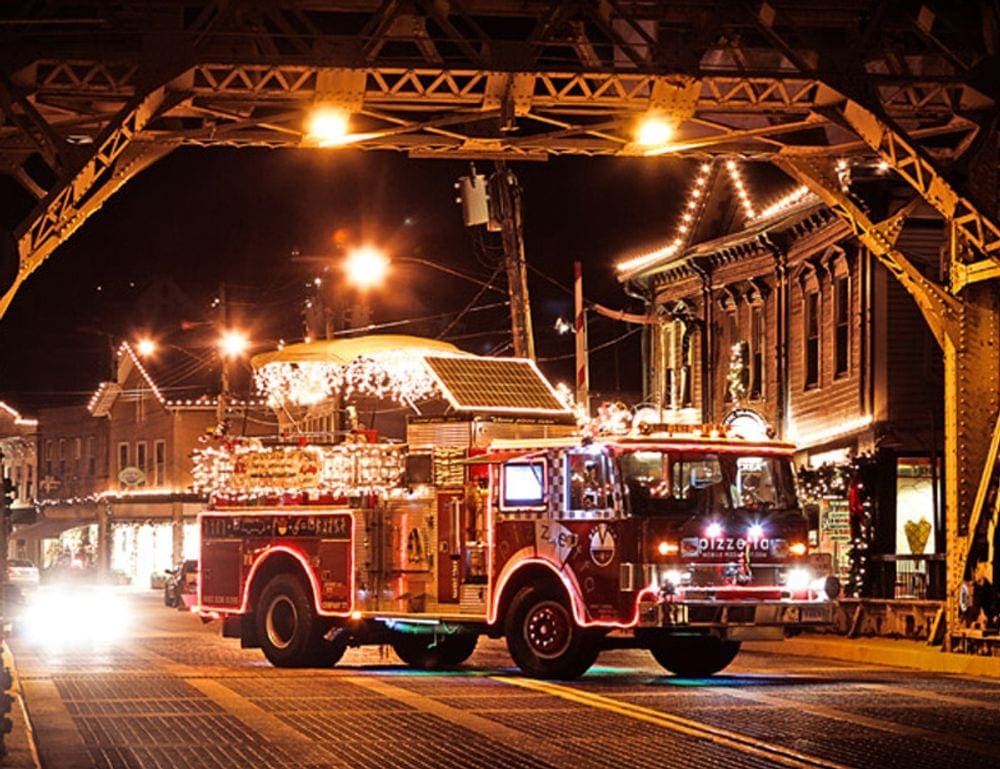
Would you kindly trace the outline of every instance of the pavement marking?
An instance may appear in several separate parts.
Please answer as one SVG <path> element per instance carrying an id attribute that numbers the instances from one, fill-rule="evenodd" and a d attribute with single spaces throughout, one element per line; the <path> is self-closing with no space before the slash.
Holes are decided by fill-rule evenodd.
<path id="1" fill-rule="evenodd" d="M 568 749 L 471 712 L 450 706 L 435 699 L 389 683 L 374 677 L 348 675 L 337 678 L 352 683 L 388 698 L 406 704 L 418 711 L 433 715 L 470 730 L 558 767 L 571 766 L 575 769 L 588 769 L 592 767 L 605 767 L 606 763 L 592 763 L 575 748 Z M 488 677 L 493 680 L 502 680 L 492 676 Z"/>
<path id="2" fill-rule="evenodd" d="M 934 691 L 907 688 L 893 685 L 864 683 L 859 685 L 866 689 L 873 689 L 895 694 L 912 697 L 918 699 L 928 700 L 930 705 L 946 702 L 966 707 L 978 707 L 993 710 L 1000 710 L 1000 702 L 981 699 L 949 695 Z M 984 690 L 987 695 L 994 694 L 996 690 Z"/>
<path id="3" fill-rule="evenodd" d="M 40 762 L 42 766 L 54 769 L 93 769 L 93 761 L 90 753 L 54 682 L 40 679 L 28 680 L 21 679 L 21 683 L 27 712 L 34 728 Z"/>
<path id="4" fill-rule="evenodd" d="M 742 699 L 780 707 L 785 707 L 819 716 L 895 734 L 931 740 L 973 752 L 1000 758 L 1000 747 L 966 739 L 959 736 L 915 726 L 911 726 L 830 707 L 772 695 L 744 690 L 727 690 L 727 694 Z"/>
<path id="5" fill-rule="evenodd" d="M 685 735 L 707 740 L 745 754 L 750 754 L 795 768 L 851 769 L 846 765 L 806 754 L 725 729 L 660 711 L 547 681 L 494 675 L 494 680 L 551 695 L 562 699 L 611 712 L 665 728 Z"/>
<path id="6" fill-rule="evenodd" d="M 254 732 L 274 744 L 303 759 L 331 761 L 336 755 L 268 711 L 258 706 L 248 699 L 238 694 L 220 682 L 201 677 L 185 679 L 186 683 L 193 687 L 222 708 L 228 714 L 235 716 Z"/>

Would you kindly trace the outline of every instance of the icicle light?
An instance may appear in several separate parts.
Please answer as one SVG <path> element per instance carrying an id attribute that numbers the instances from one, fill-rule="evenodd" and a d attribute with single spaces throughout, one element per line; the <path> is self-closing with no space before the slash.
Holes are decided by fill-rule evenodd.
<path id="1" fill-rule="evenodd" d="M 260 391 L 267 394 L 269 405 L 274 406 L 287 403 L 299 405 L 313 405 L 330 398 L 337 392 L 348 398 L 353 394 L 390 399 L 403 405 L 442 395 L 435 380 L 421 357 L 405 351 L 381 353 L 377 360 L 370 358 L 359 358 L 346 365 L 324 362 L 270 363 L 255 371 L 255 383 Z"/>

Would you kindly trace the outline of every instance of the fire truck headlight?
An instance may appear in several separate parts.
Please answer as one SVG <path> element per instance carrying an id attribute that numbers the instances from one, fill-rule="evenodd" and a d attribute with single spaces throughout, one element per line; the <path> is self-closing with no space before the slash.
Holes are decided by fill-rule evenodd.
<path id="1" fill-rule="evenodd" d="M 809 588 L 815 577 L 809 568 L 797 567 L 788 570 L 785 575 L 785 584 L 788 589 L 793 590 L 805 590 Z"/>
<path id="2" fill-rule="evenodd" d="M 686 577 L 690 576 L 679 570 L 669 570 L 663 573 L 662 581 L 676 587 L 680 587 L 684 582 Z"/>
<path id="3" fill-rule="evenodd" d="M 763 538 L 765 534 L 764 527 L 759 524 L 752 524 L 747 531 L 747 538 L 751 541 L 757 541 Z"/>

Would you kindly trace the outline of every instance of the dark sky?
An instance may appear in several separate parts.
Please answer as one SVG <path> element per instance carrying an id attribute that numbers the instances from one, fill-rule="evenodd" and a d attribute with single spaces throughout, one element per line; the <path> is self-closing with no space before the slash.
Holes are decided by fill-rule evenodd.
<path id="1" fill-rule="evenodd" d="M 396 254 L 416 256 L 481 276 L 490 275 L 489 259 L 498 256 L 499 239 L 463 226 L 452 183 L 470 170 L 467 162 L 415 160 L 390 152 L 224 149 L 181 149 L 128 183 L 29 278 L 0 324 L 0 397 L 26 412 L 50 402 L 80 402 L 108 372 L 109 340 L 137 336 L 143 327 L 179 344 L 191 344 L 193 331 L 180 332 L 180 322 L 212 320 L 210 302 L 224 282 L 232 314 L 242 316 L 261 349 L 302 337 L 301 304 L 320 265 L 293 261 L 289 254 L 334 255 L 332 233 L 344 229 L 352 241 L 374 241 Z M 553 332 L 556 317 L 572 318 L 572 299 L 544 277 L 571 286 L 573 259 L 584 262 L 586 296 L 617 308 L 629 303 L 614 276 L 613 263 L 622 253 L 668 238 L 693 165 L 676 159 L 557 158 L 548 162 L 513 164 L 523 190 L 527 261 L 535 270 L 529 276 L 538 358 L 553 378 L 571 378 L 573 339 Z M 375 323 L 459 311 L 478 288 L 423 266 L 398 266 L 393 284 L 373 297 Z M 638 388 L 638 333 L 593 355 L 593 389 Z M 492 349 L 510 325 L 503 308 L 468 315 L 449 334 L 459 346 L 479 353 Z M 171 279 L 192 301 L 155 320 L 144 322 L 137 298 L 157 278 Z M 629 332 L 629 326 L 596 317 L 591 323 L 592 347 Z M 394 326 L 385 330 L 397 333 L 432 333 L 443 328 L 441 320 L 422 326 Z M 477 170 L 490 173 L 494 164 L 483 161 Z M 504 299 L 487 293 L 484 303 Z"/>

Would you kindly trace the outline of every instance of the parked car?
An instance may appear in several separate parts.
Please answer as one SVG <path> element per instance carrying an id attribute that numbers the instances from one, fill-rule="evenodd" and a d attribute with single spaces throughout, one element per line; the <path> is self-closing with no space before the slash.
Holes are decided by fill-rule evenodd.
<path id="1" fill-rule="evenodd" d="M 40 574 L 39 570 L 32 561 L 24 559 L 7 559 L 6 584 L 19 586 L 23 588 L 33 588 L 39 586 Z"/>
<path id="2" fill-rule="evenodd" d="M 179 608 L 191 605 L 195 599 L 197 591 L 199 564 L 198 560 L 191 559 L 185 561 L 175 568 L 167 570 L 168 577 L 164 586 L 164 602 L 166 606 Z"/>

